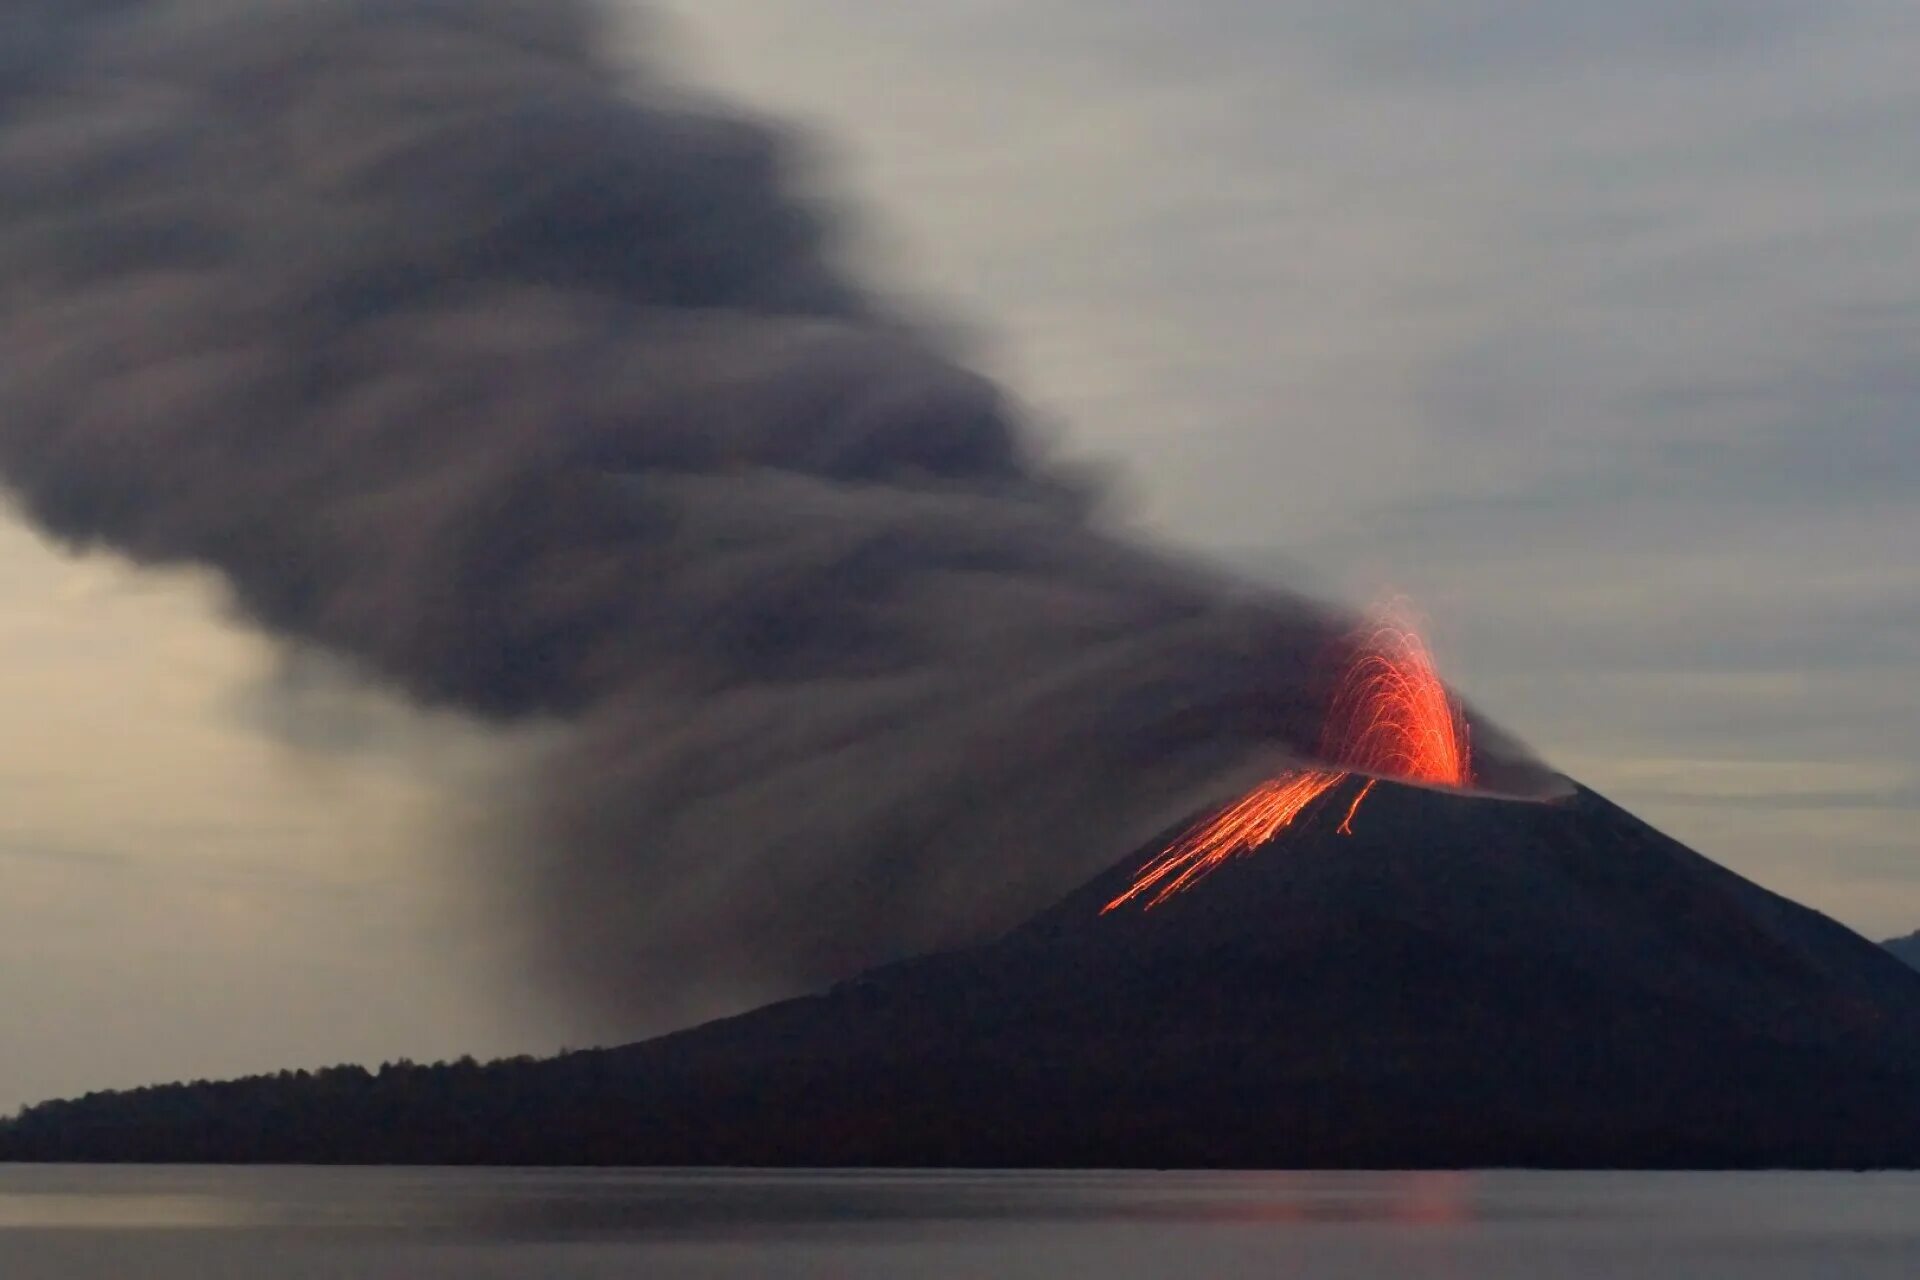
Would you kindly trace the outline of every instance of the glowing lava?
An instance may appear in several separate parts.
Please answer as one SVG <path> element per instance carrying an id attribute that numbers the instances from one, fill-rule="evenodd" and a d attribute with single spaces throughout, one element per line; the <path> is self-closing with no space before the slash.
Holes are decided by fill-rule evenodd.
<path id="1" fill-rule="evenodd" d="M 1140 871 L 1130 888 L 1103 908 L 1103 915 L 1133 900 L 1151 894 L 1144 907 L 1149 910 L 1205 877 L 1228 859 L 1247 853 L 1272 839 L 1310 805 L 1348 776 L 1345 772 L 1310 770 L 1287 773 L 1264 783 L 1242 799 L 1188 831 Z"/>
<path id="2" fill-rule="evenodd" d="M 1352 822 L 1361 805 L 1370 794 L 1378 782 L 1378 778 L 1370 778 L 1357 794 L 1351 804 L 1337 831 L 1341 835 L 1353 835 Z"/>
<path id="3" fill-rule="evenodd" d="M 1384 620 L 1359 639 L 1354 657 L 1337 688 L 1322 735 L 1321 757 L 1352 769 L 1441 786 L 1463 787 L 1472 784 L 1466 723 L 1437 674 L 1425 644 L 1411 626 Z"/>
<path id="4" fill-rule="evenodd" d="M 1322 735 L 1320 757 L 1338 767 L 1293 770 L 1269 780 L 1238 801 L 1191 828 L 1139 872 L 1131 886 L 1102 909 L 1102 915 L 1142 898 L 1147 911 L 1200 881 L 1231 858 L 1245 855 L 1270 841 L 1356 770 L 1372 775 L 1356 795 L 1337 831 L 1351 836 L 1353 820 L 1381 776 L 1462 788 L 1473 784 L 1466 722 L 1437 674 L 1425 644 L 1413 628 L 1396 619 L 1396 609 L 1356 638 L 1353 656 L 1337 684 Z"/>

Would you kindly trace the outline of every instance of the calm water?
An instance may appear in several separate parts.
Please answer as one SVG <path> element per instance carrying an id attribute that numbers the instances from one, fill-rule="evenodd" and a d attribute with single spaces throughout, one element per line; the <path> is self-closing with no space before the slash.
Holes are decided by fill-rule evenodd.
<path id="1" fill-rule="evenodd" d="M 1920 1175 L 1310 1174 L 887 1174 L 636 1171 L 578 1172 L 0 1167 L 0 1275 L 7 1280 L 340 1280 L 635 1277 L 1099 1277 L 1357 1277 L 1549 1280 L 1554 1277 L 1920 1278 Z"/>

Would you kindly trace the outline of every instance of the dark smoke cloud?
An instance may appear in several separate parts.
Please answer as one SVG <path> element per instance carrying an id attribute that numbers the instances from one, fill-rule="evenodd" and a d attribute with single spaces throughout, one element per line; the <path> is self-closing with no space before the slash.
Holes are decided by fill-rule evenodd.
<path id="1" fill-rule="evenodd" d="M 775 131 L 699 104 L 652 73 L 612 63 L 599 11 L 581 0 L 13 0 L 0 53 L 0 460 L 18 500 L 44 526 L 77 545 L 108 544 L 144 562 L 216 565 L 245 613 L 282 635 L 329 649 L 422 702 L 565 726 L 513 845 L 553 956 L 631 1009 L 727 984 L 792 985 L 1001 928 L 1167 822 L 1317 736 L 1322 695 L 1314 678 L 1343 624 L 1292 599 L 1243 590 L 1102 532 L 1082 491 L 1039 460 L 1000 392 L 864 296 L 833 266 L 830 228 L 792 190 L 788 145 Z"/>

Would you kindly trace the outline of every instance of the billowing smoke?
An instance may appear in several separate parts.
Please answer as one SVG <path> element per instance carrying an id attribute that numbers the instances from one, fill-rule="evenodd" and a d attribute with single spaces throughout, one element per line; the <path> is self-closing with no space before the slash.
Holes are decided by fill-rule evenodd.
<path id="1" fill-rule="evenodd" d="M 562 726 L 531 811 L 514 822 L 515 869 L 558 963 L 635 1009 L 726 984 L 791 986 L 1000 928 L 1319 732 L 1322 660 L 1344 624 L 1295 600 L 1237 588 L 1102 532 L 1083 491 L 1039 459 L 1001 393 L 854 287 L 834 264 L 830 227 L 798 198 L 784 139 L 612 58 L 602 14 L 584 0 L 10 0 L 0 47 L 0 466 L 23 508 L 73 544 L 109 544 L 143 562 L 217 566 L 246 614 L 279 634 L 328 649 L 421 702 Z M 1502 752 L 1480 733 L 1481 761 L 1497 774 Z"/>

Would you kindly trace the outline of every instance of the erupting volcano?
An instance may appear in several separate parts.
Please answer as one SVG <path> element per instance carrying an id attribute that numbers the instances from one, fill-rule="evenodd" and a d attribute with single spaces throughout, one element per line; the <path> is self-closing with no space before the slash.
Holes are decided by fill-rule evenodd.
<path id="1" fill-rule="evenodd" d="M 308 1074 L 87 1096 L 0 1121 L 0 1160 L 1005 1166 L 1920 1165 L 1920 976 L 1848 929 L 1740 878 L 1557 774 L 1492 724 L 1455 704 L 1415 629 L 1390 612 L 1359 631 L 1307 599 L 1195 567 L 1116 530 L 1078 468 L 1055 466 L 1007 394 L 840 266 L 844 240 L 778 131 L 718 109 L 659 67 L 623 68 L 630 23 L 592 0 L 7 0 L 0 90 L 0 489 L 56 540 L 223 576 L 238 614 L 430 708 L 529 726 L 551 743 L 498 841 L 499 877 L 568 987 L 646 1026 L 729 991 L 818 991 L 626 1047 L 490 1065 Z M 1218 812 L 1198 812 L 1270 768 L 1293 766 Z M 1285 833 L 1284 856 L 1243 857 Z"/>
<path id="2" fill-rule="evenodd" d="M 1436 672 L 1430 652 L 1401 604 L 1380 608 L 1374 623 L 1356 638 L 1333 695 L 1320 741 L 1320 758 L 1326 766 L 1288 771 L 1268 780 L 1231 805 L 1190 828 L 1142 870 L 1129 888 L 1102 907 L 1102 915 L 1142 899 L 1148 911 L 1205 878 L 1229 859 L 1250 853 L 1266 844 L 1355 773 L 1370 775 L 1352 799 L 1338 832 L 1351 836 L 1353 820 L 1380 777 L 1464 790 L 1473 784 L 1469 736 L 1464 716 Z"/>
<path id="3" fill-rule="evenodd" d="M 190 1086 L 53 1103 L 0 1128 L 0 1159 L 206 1160 L 663 1165 L 1038 1167 L 1861 1166 L 1920 1163 L 1920 977 L 1867 940 L 1714 864 L 1582 787 L 1525 799 L 1475 781 L 1462 720 L 1411 629 L 1380 625 L 1342 662 L 1325 722 L 1329 764 L 1278 777 L 1173 841 L 1151 841 L 994 942 L 884 964 L 810 995 L 623 1048 L 446 1072 L 445 1091 L 417 1090 L 386 1074 Z M 1234 857 L 1285 831 L 1286 849 L 1271 857 Z"/>

